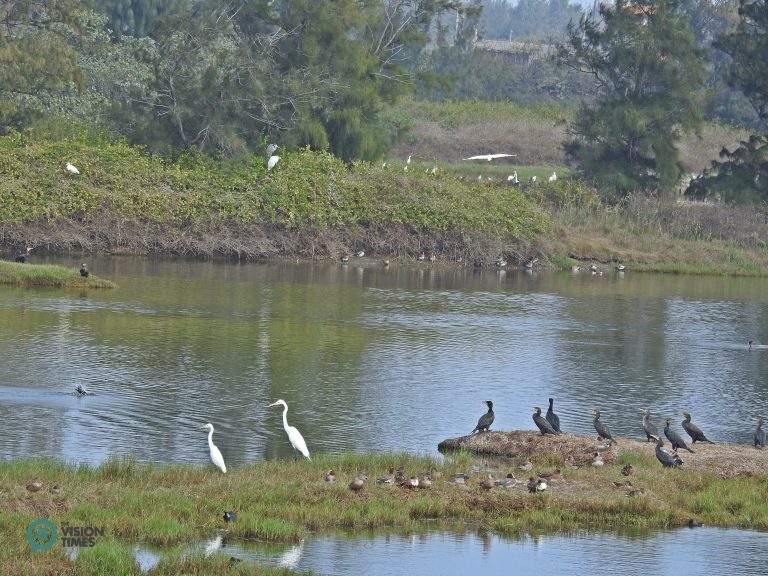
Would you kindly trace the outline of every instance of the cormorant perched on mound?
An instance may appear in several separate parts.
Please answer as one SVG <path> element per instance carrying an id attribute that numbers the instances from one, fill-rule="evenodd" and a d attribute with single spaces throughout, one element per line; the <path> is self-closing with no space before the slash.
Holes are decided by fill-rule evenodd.
<path id="1" fill-rule="evenodd" d="M 664 429 L 664 433 L 667 438 L 670 442 L 673 450 L 677 450 L 681 448 L 685 449 L 691 453 L 695 453 L 692 449 L 688 447 L 684 441 L 675 431 L 671 429 L 671 424 L 672 420 L 668 418 L 666 421 L 666 425 Z"/>
<path id="2" fill-rule="evenodd" d="M 560 420 L 558 416 L 554 413 L 553 408 L 553 398 L 549 398 L 549 407 L 546 413 L 545 418 L 551 425 L 554 430 L 559 433 L 561 432 L 560 424 Z"/>
<path id="3" fill-rule="evenodd" d="M 533 407 L 534 413 L 532 417 L 534 422 L 540 430 L 542 435 L 549 434 L 559 434 L 545 418 L 541 416 L 541 408 L 537 407 Z"/>
<path id="4" fill-rule="evenodd" d="M 678 467 L 684 463 L 675 453 L 671 453 L 663 448 L 663 440 L 659 437 L 655 437 L 656 443 L 655 454 L 660 463 L 665 467 Z"/>
<path id="5" fill-rule="evenodd" d="M 26 259 L 26 258 L 30 256 L 30 252 L 33 248 L 29 246 L 27 246 L 24 251 L 17 254 L 15 258 L 15 262 L 20 263 L 25 263 Z"/>
<path id="6" fill-rule="evenodd" d="M 598 434 L 605 439 L 609 439 L 615 443 L 617 443 L 615 439 L 613 438 L 607 425 L 599 420 L 601 414 L 599 409 L 593 409 L 592 413 L 595 417 L 593 421 L 594 427 Z"/>
<path id="7" fill-rule="evenodd" d="M 650 419 L 650 408 L 641 408 L 640 412 L 644 414 L 643 419 L 643 428 L 647 437 L 647 441 L 651 441 L 653 436 L 659 437 L 659 432 L 656 426 Z"/>
<path id="8" fill-rule="evenodd" d="M 754 432 L 754 447 L 762 449 L 765 445 L 765 432 L 762 428 L 763 422 L 763 417 L 759 416 L 754 416 L 751 418 L 757 422 L 757 426 Z"/>
<path id="9" fill-rule="evenodd" d="M 89 275 L 89 271 L 86 264 L 84 263 L 83 262 L 79 271 L 81 276 L 87 279 Z"/>
<path id="10" fill-rule="evenodd" d="M 471 433 L 472 434 L 475 432 L 489 431 L 490 426 L 493 422 L 495 417 L 493 410 L 493 402 L 489 400 L 484 402 L 488 407 L 488 411 L 480 417 L 476 426 Z"/>
<path id="11" fill-rule="evenodd" d="M 684 418 L 682 425 L 685 430 L 692 439 L 692 443 L 696 443 L 698 441 L 706 442 L 714 444 L 711 440 L 707 439 L 702 430 L 692 423 L 691 422 L 691 415 L 686 412 L 680 413 Z"/>

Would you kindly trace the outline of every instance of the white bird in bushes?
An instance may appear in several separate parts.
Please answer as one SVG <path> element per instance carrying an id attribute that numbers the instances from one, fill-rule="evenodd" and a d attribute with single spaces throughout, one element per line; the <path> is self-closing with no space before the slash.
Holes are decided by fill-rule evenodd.
<path id="1" fill-rule="evenodd" d="M 272 169 L 277 164 L 280 159 L 280 156 L 274 155 L 272 155 L 269 159 L 267 165 L 267 167 L 268 171 Z"/>
<path id="2" fill-rule="evenodd" d="M 69 162 L 66 165 L 66 170 L 72 174 L 75 175 L 80 174 L 80 172 L 74 165 Z"/>

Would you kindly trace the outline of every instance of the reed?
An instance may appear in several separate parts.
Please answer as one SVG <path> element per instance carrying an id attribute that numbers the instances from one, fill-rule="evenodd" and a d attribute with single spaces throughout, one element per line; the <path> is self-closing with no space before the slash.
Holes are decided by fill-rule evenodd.
<path id="1" fill-rule="evenodd" d="M 78 269 L 72 269 L 56 265 L 38 265 L 27 263 L 20 263 L 5 261 L 0 261 L 0 284 L 5 284 L 23 287 L 85 288 L 116 288 L 113 282 L 90 275 L 87 279 L 81 276 Z"/>

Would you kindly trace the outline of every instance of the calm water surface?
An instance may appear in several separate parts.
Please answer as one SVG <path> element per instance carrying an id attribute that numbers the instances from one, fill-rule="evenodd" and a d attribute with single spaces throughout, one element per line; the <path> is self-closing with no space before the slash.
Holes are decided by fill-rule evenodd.
<path id="1" fill-rule="evenodd" d="M 135 454 L 139 460 L 207 464 L 206 434 L 196 428 L 207 421 L 216 425 L 215 440 L 229 466 L 292 454 L 281 425 L 281 410 L 266 406 L 279 397 L 289 402 L 288 421 L 301 430 L 312 453 L 354 451 L 413 451 L 434 455 L 439 441 L 471 432 L 488 398 L 496 403 L 495 429 L 532 429 L 531 408 L 554 396 L 564 431 L 593 434 L 590 411 L 598 406 L 615 434 L 642 437 L 638 407 L 650 406 L 658 422 L 688 410 L 712 440 L 750 442 L 750 414 L 766 412 L 768 347 L 747 348 L 747 340 L 768 341 L 767 280 L 608 273 L 603 276 L 565 272 L 507 273 L 435 266 L 383 268 L 374 261 L 339 264 L 206 262 L 120 257 L 89 258 L 93 274 L 116 281 L 117 290 L 29 290 L 0 286 L 0 415 L 4 423 L 0 452 L 2 458 L 51 456 L 69 461 L 99 463 L 111 455 Z M 48 261 L 79 267 L 81 261 L 59 256 Z M 82 383 L 93 394 L 79 399 L 71 391 Z"/>

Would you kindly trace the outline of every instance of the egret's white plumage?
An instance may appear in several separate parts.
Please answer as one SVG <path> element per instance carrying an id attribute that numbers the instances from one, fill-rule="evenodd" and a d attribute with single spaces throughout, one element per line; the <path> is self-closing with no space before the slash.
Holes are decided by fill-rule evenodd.
<path id="1" fill-rule="evenodd" d="M 210 422 L 200 428 L 208 430 L 208 442 L 211 459 L 214 465 L 220 469 L 224 473 L 226 473 L 226 466 L 222 455 L 219 449 L 215 445 L 212 440 L 212 436 L 214 431 L 214 426 Z"/>
<path id="2" fill-rule="evenodd" d="M 80 172 L 74 165 L 68 162 L 66 165 L 66 170 L 72 174 L 79 174 Z"/>
<path id="3" fill-rule="evenodd" d="M 549 176 L 548 180 L 549 182 L 553 182 L 557 180 L 557 177 L 556 172 L 554 172 Z"/>
<path id="4" fill-rule="evenodd" d="M 309 452 L 305 441 L 300 432 L 294 427 L 289 425 L 287 421 L 287 415 L 288 407 L 286 401 L 279 399 L 268 406 L 282 405 L 284 408 L 282 418 L 283 416 L 283 426 L 294 449 L 299 452 L 307 458 L 311 460 Z"/>
<path id="5" fill-rule="evenodd" d="M 280 156 L 275 155 L 271 155 L 269 159 L 267 165 L 267 169 L 270 170 L 277 164 L 280 159 Z"/>
<path id="6" fill-rule="evenodd" d="M 515 154 L 497 153 L 499 154 L 493 154 L 479 155 L 468 157 L 463 160 L 485 160 L 490 161 L 497 158 L 508 157 L 512 157 L 517 155 Z"/>

